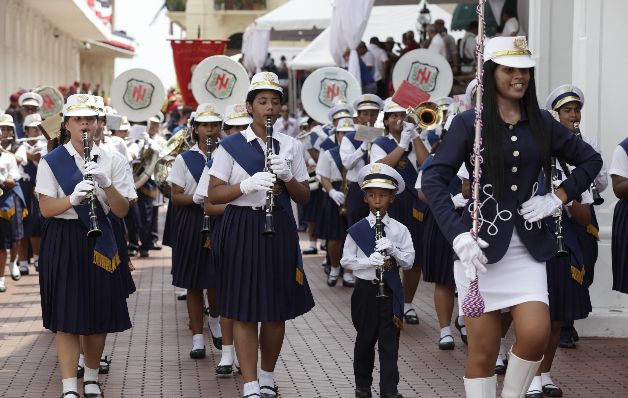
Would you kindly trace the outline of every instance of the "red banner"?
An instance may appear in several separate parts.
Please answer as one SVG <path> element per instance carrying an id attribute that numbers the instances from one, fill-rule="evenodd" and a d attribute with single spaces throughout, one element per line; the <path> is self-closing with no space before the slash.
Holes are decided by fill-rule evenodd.
<path id="1" fill-rule="evenodd" d="M 185 105 L 195 108 L 198 104 L 194 98 L 190 85 L 193 71 L 198 64 L 206 58 L 215 55 L 224 55 L 227 42 L 226 40 L 173 40 L 171 43 L 178 85 L 184 101 Z"/>

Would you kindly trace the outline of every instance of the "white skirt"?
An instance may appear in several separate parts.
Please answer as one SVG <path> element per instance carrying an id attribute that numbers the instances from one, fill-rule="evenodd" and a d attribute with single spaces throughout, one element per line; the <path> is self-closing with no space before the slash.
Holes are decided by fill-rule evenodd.
<path id="1" fill-rule="evenodd" d="M 546 268 L 546 263 L 536 261 L 530 254 L 528 250 L 519 237 L 514 227 L 508 250 L 502 259 L 496 263 L 486 265 L 487 273 L 479 273 L 478 286 L 485 303 L 484 313 L 499 310 L 507 310 L 511 307 L 525 302 L 536 301 L 548 304 L 548 294 Z M 459 261 L 454 261 L 454 276 L 458 293 L 459 314 L 463 314 L 462 303 L 469 289 L 470 281 L 465 275 L 463 268 Z"/>

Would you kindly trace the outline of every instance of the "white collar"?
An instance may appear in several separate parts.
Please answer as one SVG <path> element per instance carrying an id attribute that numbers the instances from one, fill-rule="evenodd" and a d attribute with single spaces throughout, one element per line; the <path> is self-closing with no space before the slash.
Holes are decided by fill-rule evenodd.
<path id="1" fill-rule="evenodd" d="M 369 223 L 371 227 L 373 227 L 375 223 L 375 215 L 371 212 L 369 212 L 369 214 L 366 218 Z M 382 219 L 382 223 L 387 226 L 389 226 L 391 220 L 387 212 Z"/>
<path id="2" fill-rule="evenodd" d="M 70 141 L 65 144 L 64 145 L 71 156 L 76 157 L 82 158 L 81 154 L 78 153 L 72 144 L 71 141 Z M 93 157 L 95 155 L 102 155 L 103 153 L 102 149 L 97 145 L 92 145 L 92 147 L 90 151 L 90 155 Z"/>
<path id="3" fill-rule="evenodd" d="M 248 142 L 250 142 L 256 139 L 258 139 L 263 143 L 262 139 L 256 135 L 254 131 L 252 130 L 251 125 L 249 125 L 246 130 L 242 131 L 241 134 L 243 134 Z M 273 134 L 273 138 L 275 141 L 279 141 L 278 138 L 279 133 L 278 132 L 274 132 Z"/>

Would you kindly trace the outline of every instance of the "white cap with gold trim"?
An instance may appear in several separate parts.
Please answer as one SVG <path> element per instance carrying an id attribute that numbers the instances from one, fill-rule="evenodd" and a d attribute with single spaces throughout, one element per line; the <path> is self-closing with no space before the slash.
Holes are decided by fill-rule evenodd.
<path id="1" fill-rule="evenodd" d="M 130 130 L 131 126 L 126 116 L 121 116 L 121 122 L 119 127 L 118 130 L 126 131 Z"/>
<path id="2" fill-rule="evenodd" d="M 213 104 L 209 103 L 203 103 L 198 105 L 194 119 L 194 122 L 198 123 L 211 122 L 222 122 L 222 116 L 218 113 Z"/>
<path id="3" fill-rule="evenodd" d="M 42 118 L 40 114 L 36 113 L 35 114 L 31 114 L 26 116 L 24 119 L 24 127 L 32 128 L 37 127 L 41 124 L 42 120 Z"/>
<path id="4" fill-rule="evenodd" d="M 13 118 L 10 114 L 0 114 L 0 126 L 7 126 L 15 128 L 15 126 Z"/>
<path id="5" fill-rule="evenodd" d="M 558 87 L 551 92 L 547 98 L 545 108 L 548 110 L 553 110 L 558 111 L 560 107 L 561 107 L 567 103 L 576 101 L 580 103 L 582 107 L 584 104 L 584 95 L 581 89 L 573 85 L 569 84 L 565 84 Z"/>
<path id="6" fill-rule="evenodd" d="M 73 94 L 67 98 L 66 102 L 63 107 L 62 113 L 64 117 L 79 116 L 98 116 L 98 109 L 95 101 L 94 96 L 86 94 Z"/>
<path id="7" fill-rule="evenodd" d="M 245 105 L 239 103 L 237 104 L 231 104 L 226 107 L 224 115 L 224 124 L 231 126 L 242 126 L 251 124 L 253 120 L 247 111 Z"/>
<path id="8" fill-rule="evenodd" d="M 356 130 L 353 121 L 354 120 L 350 117 L 342 117 L 344 118 L 340 118 L 336 127 L 336 131 L 345 132 L 351 132 Z"/>
<path id="9" fill-rule="evenodd" d="M 384 113 L 392 113 L 401 112 L 405 113 L 407 109 L 405 109 L 398 104 L 393 101 L 392 97 L 389 97 L 384 101 L 384 105 L 383 109 Z"/>
<path id="10" fill-rule="evenodd" d="M 484 50 L 484 62 L 491 60 L 496 63 L 502 65 L 517 68 L 531 68 L 535 66 L 536 62 L 531 56 L 531 51 L 529 50 L 527 40 L 525 36 L 519 36 L 515 37 L 495 37 L 488 40 L 485 45 Z"/>
<path id="11" fill-rule="evenodd" d="M 30 106 L 41 107 L 43 103 L 43 101 L 42 97 L 38 93 L 32 92 L 26 92 L 22 94 L 21 94 L 18 100 L 19 105 L 22 106 Z"/>
<path id="12" fill-rule="evenodd" d="M 99 117 L 103 117 L 106 115 L 105 111 L 104 98 L 101 96 L 94 96 L 95 103 L 97 108 L 98 114 Z"/>
<path id="13" fill-rule="evenodd" d="M 361 168 L 358 174 L 358 184 L 362 190 L 375 187 L 394 190 L 396 195 L 403 192 L 405 188 L 405 183 L 402 177 L 394 168 L 382 163 L 371 163 Z"/>
<path id="14" fill-rule="evenodd" d="M 376 95 L 372 94 L 363 94 L 354 101 L 353 106 L 356 111 L 365 110 L 375 110 L 379 111 L 383 108 L 384 104 L 380 97 Z"/>
<path id="15" fill-rule="evenodd" d="M 273 90 L 277 91 L 283 95 L 283 90 L 279 82 L 278 76 L 272 72 L 261 72 L 256 74 L 252 77 L 248 92 L 256 90 Z"/>

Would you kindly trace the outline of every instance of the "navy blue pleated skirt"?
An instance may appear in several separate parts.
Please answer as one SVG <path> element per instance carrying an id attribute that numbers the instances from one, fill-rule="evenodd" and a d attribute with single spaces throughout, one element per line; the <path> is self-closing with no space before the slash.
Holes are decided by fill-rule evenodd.
<path id="1" fill-rule="evenodd" d="M 173 244 L 177 237 L 173 234 L 173 229 L 175 217 L 175 213 L 178 208 L 172 204 L 172 200 L 168 200 L 167 211 L 164 226 L 162 241 L 162 245 L 173 247 Z"/>
<path id="2" fill-rule="evenodd" d="M 287 214 L 277 208 L 273 213 L 274 217 L 275 236 L 270 237 L 262 235 L 264 224 L 264 212 L 246 207 L 228 205 L 222 220 L 220 244 L 220 287 L 218 291 L 218 309 L 220 314 L 228 318 L 247 322 L 283 321 L 295 318 L 309 311 L 315 305 L 305 274 L 302 285 L 296 282 L 296 272 L 298 261 L 299 246 L 298 235 L 293 222 Z"/>
<path id="3" fill-rule="evenodd" d="M 453 249 L 447 240 L 443 235 L 430 209 L 425 212 L 423 224 L 423 235 L 420 244 L 420 250 L 415 254 L 421 257 L 421 264 L 423 277 L 423 281 L 445 285 L 454 286 L 455 284 L 453 269 Z"/>
<path id="4" fill-rule="evenodd" d="M 331 240 L 344 240 L 347 233 L 347 218 L 340 215 L 338 206 L 326 193 L 322 205 L 322 221 L 316 224 L 315 231 L 315 235 L 318 239 Z"/>
<path id="5" fill-rule="evenodd" d="M 127 293 L 127 298 L 137 290 L 131 273 L 130 262 L 130 256 L 129 258 L 127 243 L 125 239 L 125 233 L 124 220 L 114 215 L 111 211 L 108 216 L 111 223 L 121 261 L 120 267 L 124 267 L 123 273 L 126 279 Z"/>
<path id="6" fill-rule="evenodd" d="M 129 270 L 124 263 L 111 273 L 93 264 L 93 255 L 94 241 L 86 237 L 87 229 L 77 220 L 52 218 L 43 223 L 41 249 L 39 263 L 39 277 L 43 324 L 48 330 L 84 335 L 121 332 L 132 327 L 126 301 L 128 294 L 128 281 L 125 274 Z"/>
<path id="7" fill-rule="evenodd" d="M 201 231 L 204 212 L 199 204 L 184 206 L 178 206 L 176 212 L 177 216 L 172 225 L 175 240 L 172 244 L 172 267 L 173 285 L 180 288 L 193 289 L 205 289 L 215 287 L 216 281 L 212 257 L 209 249 L 205 248 Z"/>
<path id="8" fill-rule="evenodd" d="M 35 186 L 34 182 L 21 180 L 19 182 L 23 192 L 26 204 L 25 206 L 28 211 L 28 216 L 23 220 L 24 236 L 27 237 L 39 237 L 41 234 L 41 222 L 42 218 L 37 197 L 34 193 Z"/>
<path id="9" fill-rule="evenodd" d="M 621 199 L 615 206 L 613 218 L 612 231 L 612 240 L 611 244 L 612 260 L 613 284 L 612 289 L 624 293 L 628 293 L 628 199 Z"/>
<path id="10" fill-rule="evenodd" d="M 320 219 L 322 211 L 323 201 L 328 195 L 320 188 L 310 192 L 310 199 L 307 204 L 303 205 L 303 221 L 308 222 L 316 222 Z"/>
<path id="11" fill-rule="evenodd" d="M 549 299 L 550 315 L 552 321 L 559 321 L 568 322 L 586 318 L 592 310 L 588 287 L 585 282 L 581 284 L 572 277 L 572 264 L 579 272 L 582 265 L 578 265 L 574 255 L 562 257 L 554 257 L 547 262 L 547 276 Z"/>
<path id="12" fill-rule="evenodd" d="M 360 188 L 357 182 L 349 182 L 349 187 L 347 196 L 346 200 L 347 206 L 347 211 L 348 225 L 349 227 L 364 218 L 368 216 L 369 212 L 369 207 L 364 201 L 364 193 Z"/>

